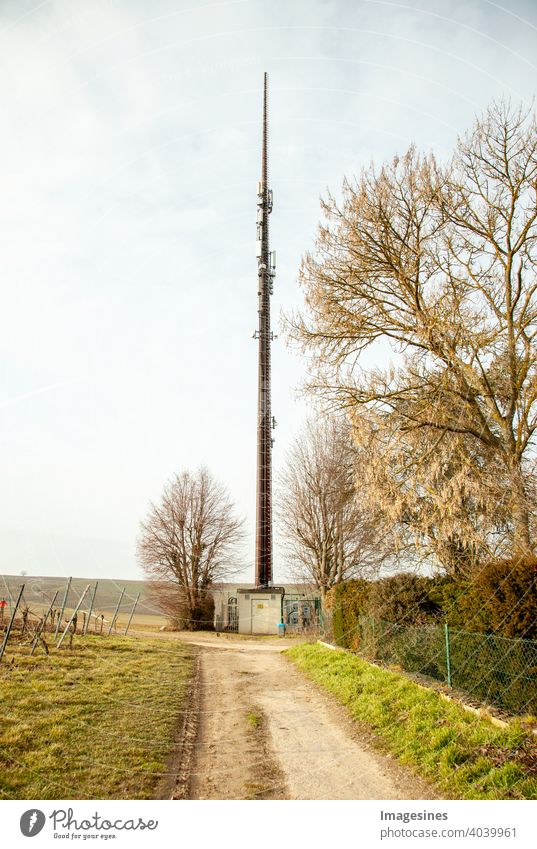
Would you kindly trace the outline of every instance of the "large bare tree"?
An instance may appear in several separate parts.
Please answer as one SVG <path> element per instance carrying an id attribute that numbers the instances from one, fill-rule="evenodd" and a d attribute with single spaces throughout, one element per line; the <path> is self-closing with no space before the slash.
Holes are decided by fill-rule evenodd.
<path id="1" fill-rule="evenodd" d="M 242 520 L 236 517 L 234 506 L 225 488 L 213 478 L 207 469 L 202 467 L 195 473 L 185 471 L 173 477 L 165 486 L 160 502 L 151 504 L 147 518 L 142 523 L 137 546 L 138 556 L 147 576 L 153 583 L 153 594 L 157 603 L 170 618 L 182 621 L 185 628 L 199 628 L 207 615 L 207 600 L 212 586 L 240 569 L 239 546 L 242 539 Z"/>
<path id="2" fill-rule="evenodd" d="M 507 523 L 509 516 L 506 478 L 503 467 L 481 445 L 460 434 L 431 432 L 425 429 L 405 429 L 405 420 L 394 411 L 381 413 L 357 407 L 353 414 L 353 433 L 357 448 L 357 464 L 362 506 L 376 514 L 378 531 L 391 545 L 394 564 L 403 563 L 406 570 L 414 562 L 419 568 L 425 563 L 456 578 L 468 578 L 485 562 L 503 555 L 508 547 Z"/>
<path id="3" fill-rule="evenodd" d="M 288 452 L 286 465 L 278 477 L 277 510 L 282 535 L 295 579 L 314 585 L 323 597 L 332 586 L 348 578 L 369 573 L 374 563 L 378 562 L 381 545 L 369 512 L 362 508 L 356 496 L 355 481 L 355 452 L 348 423 L 342 418 L 323 418 L 308 421 Z"/>
<path id="4" fill-rule="evenodd" d="M 536 251 L 537 229 L 537 129 L 534 116 L 502 102 L 493 104 L 468 135 L 459 140 L 452 162 L 441 168 L 432 155 L 422 156 L 413 149 L 379 169 L 372 166 L 354 181 L 344 182 L 341 203 L 329 196 L 323 206 L 327 222 L 321 225 L 315 251 L 304 258 L 301 277 L 306 303 L 305 313 L 291 321 L 294 336 L 313 354 L 312 388 L 351 408 L 358 406 L 398 413 L 403 430 L 423 433 L 426 439 L 457 433 L 476 446 L 474 450 L 501 466 L 507 496 L 512 553 L 529 555 L 534 547 L 527 475 L 537 423 L 537 302 Z M 398 355 L 390 369 L 363 368 L 361 354 L 383 340 Z"/>

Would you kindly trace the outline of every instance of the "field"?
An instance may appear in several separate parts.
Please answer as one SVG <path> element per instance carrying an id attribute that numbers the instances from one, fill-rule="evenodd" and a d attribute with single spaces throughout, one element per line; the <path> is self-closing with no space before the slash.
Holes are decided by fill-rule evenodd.
<path id="1" fill-rule="evenodd" d="M 537 740 L 528 730 L 515 723 L 507 729 L 500 729 L 468 712 L 456 703 L 448 703 L 436 692 L 423 688 L 401 675 L 372 665 L 354 655 L 341 651 L 336 652 L 318 645 L 302 644 L 289 649 L 287 655 L 308 677 L 331 693 L 346 706 L 354 720 L 363 727 L 374 731 L 379 744 L 426 779 L 435 783 L 440 793 L 447 798 L 486 799 L 537 799 Z"/>
<path id="2" fill-rule="evenodd" d="M 149 595 L 147 582 L 130 580 L 94 578 L 87 578 L 73 578 L 66 605 L 66 615 L 71 612 L 88 584 L 92 587 L 98 582 L 91 624 L 91 629 L 100 627 L 99 616 L 104 615 L 104 630 L 111 619 L 122 589 L 125 590 L 117 620 L 116 630 L 119 634 L 125 629 L 138 592 L 140 597 L 131 626 L 132 630 L 149 631 L 157 631 L 166 624 L 166 620 L 155 605 Z M 59 590 L 56 605 L 60 608 L 67 580 L 66 577 L 53 577 L 2 575 L 0 579 L 0 599 L 10 600 L 16 598 L 20 584 L 25 583 L 24 599 L 34 615 L 34 622 L 47 609 L 56 591 Z M 82 606 L 82 612 L 88 608 L 89 596 Z M 79 621 L 81 625 L 82 616 Z"/>
<path id="3" fill-rule="evenodd" d="M 75 639 L 72 650 L 53 649 L 49 658 L 41 653 L 30 658 L 26 647 L 20 650 L 11 643 L 7 662 L 0 664 L 0 728 L 0 797 L 7 799 L 150 799 L 155 793 L 173 745 L 173 736 L 178 725 L 193 664 L 191 649 L 177 641 L 144 638 L 87 636 Z"/>

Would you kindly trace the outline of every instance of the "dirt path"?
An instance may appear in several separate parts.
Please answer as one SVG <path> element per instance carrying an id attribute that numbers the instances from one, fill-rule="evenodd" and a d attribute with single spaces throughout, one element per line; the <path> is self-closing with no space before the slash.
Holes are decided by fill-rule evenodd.
<path id="1" fill-rule="evenodd" d="M 430 788 L 391 759 L 374 751 L 335 702 L 303 677 L 281 653 L 286 644 L 283 640 L 246 640 L 229 636 L 181 635 L 182 639 L 200 646 L 200 708 L 197 737 L 194 747 L 189 793 L 190 799 L 244 799 L 248 798 L 321 799 L 389 799 L 434 798 Z"/>

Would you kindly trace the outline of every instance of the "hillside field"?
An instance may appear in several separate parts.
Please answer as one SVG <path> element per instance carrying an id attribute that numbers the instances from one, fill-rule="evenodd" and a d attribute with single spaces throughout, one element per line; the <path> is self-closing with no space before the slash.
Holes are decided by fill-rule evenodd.
<path id="1" fill-rule="evenodd" d="M 166 620 L 154 604 L 149 595 L 147 582 L 140 580 L 107 579 L 91 577 L 83 578 L 73 577 L 66 605 L 66 612 L 72 611 L 88 583 L 92 589 L 97 580 L 98 586 L 93 611 L 95 616 L 104 615 L 105 629 L 112 616 L 122 589 L 125 591 L 118 616 L 116 629 L 119 634 L 126 626 L 136 597 L 140 592 L 140 597 L 131 626 L 132 630 L 156 631 L 166 624 Z M 25 584 L 24 598 L 31 611 L 38 616 L 49 606 L 55 591 L 59 590 L 56 604 L 57 608 L 61 605 L 67 581 L 67 577 L 51 577 L 8 575 L 1 575 L 0 580 L 0 598 L 9 601 L 16 597 L 21 584 Z M 80 609 L 87 610 L 89 599 L 89 593 Z"/>

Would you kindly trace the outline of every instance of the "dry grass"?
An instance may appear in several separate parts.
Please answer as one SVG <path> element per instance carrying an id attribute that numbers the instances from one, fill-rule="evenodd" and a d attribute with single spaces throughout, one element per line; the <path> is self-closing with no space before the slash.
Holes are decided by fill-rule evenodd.
<path id="1" fill-rule="evenodd" d="M 0 712 L 0 796 L 7 799 L 151 798 L 172 747 L 172 736 L 180 716 L 188 680 L 192 670 L 192 650 L 180 643 L 148 638 L 115 637 L 103 638 L 89 636 L 75 641 L 73 649 L 51 650 L 51 656 L 29 656 L 27 647 L 18 650 L 12 647 L 0 667 L 0 690 L 2 697 Z"/>

